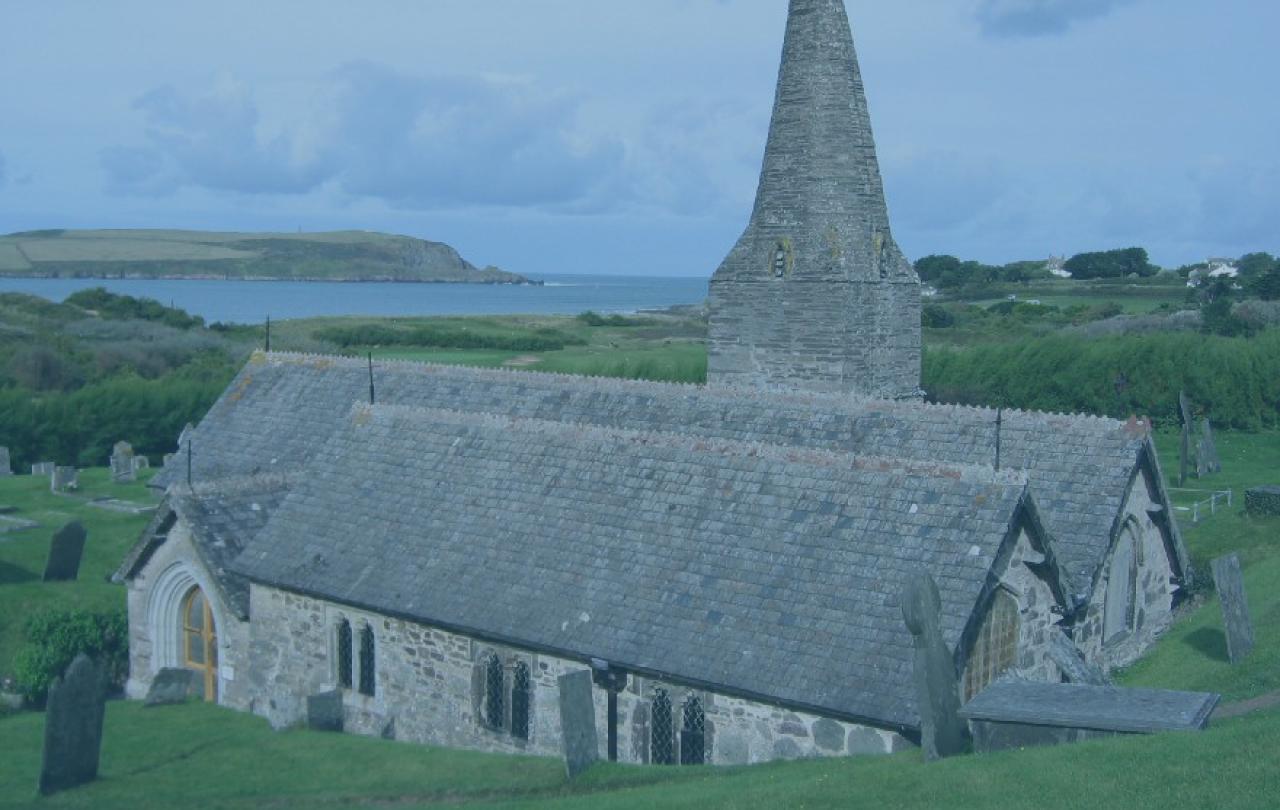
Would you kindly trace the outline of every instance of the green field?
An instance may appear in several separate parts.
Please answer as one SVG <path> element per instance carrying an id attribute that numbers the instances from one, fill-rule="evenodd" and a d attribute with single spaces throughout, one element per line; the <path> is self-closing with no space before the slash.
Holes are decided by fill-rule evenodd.
<path id="1" fill-rule="evenodd" d="M 40 801 L 31 798 L 39 760 L 42 716 L 29 712 L 0 718 L 0 807 L 97 808 L 299 808 L 349 806 L 426 807 L 740 808 L 789 807 L 955 808 L 1056 806 L 1066 808 L 1271 807 L 1280 757 L 1280 710 L 1271 708 L 1215 723 L 1208 733 L 1122 738 L 1067 747 L 965 757 L 925 766 L 914 751 L 892 756 L 783 763 L 741 768 L 675 768 L 604 765 L 569 786 L 557 760 L 460 752 L 357 737 L 296 731 L 274 732 L 258 718 L 203 704 L 146 711 L 133 703 L 109 705 L 101 779 L 90 786 Z M 13 625 L 30 609 L 56 604 L 101 607 L 123 604 L 123 589 L 104 582 L 146 520 L 92 509 L 82 498 L 103 493 L 140 501 L 148 496 L 141 485 L 111 485 L 103 469 L 81 473 L 86 488 L 79 501 L 49 495 L 43 481 L 22 477 L 0 481 L 0 502 L 20 506 L 19 515 L 43 521 L 40 529 L 7 536 L 0 551 L 0 662 L 10 659 L 20 638 Z M 1227 702 L 1256 698 L 1280 690 L 1280 520 L 1254 520 L 1242 514 L 1240 498 L 1234 507 L 1184 530 L 1193 557 L 1200 562 L 1231 550 L 1241 550 L 1258 647 L 1238 668 L 1226 664 L 1219 606 L 1210 592 L 1198 588 L 1197 600 L 1148 657 L 1119 676 L 1124 685 L 1218 691 Z M 1280 477 L 1280 434 L 1221 433 L 1218 440 L 1226 471 L 1193 486 L 1238 488 Z M 69 516 L 84 519 L 92 536 L 80 583 L 45 587 L 37 580 L 49 531 Z M 1159 435 L 1166 470 L 1176 469 L 1175 436 Z"/>

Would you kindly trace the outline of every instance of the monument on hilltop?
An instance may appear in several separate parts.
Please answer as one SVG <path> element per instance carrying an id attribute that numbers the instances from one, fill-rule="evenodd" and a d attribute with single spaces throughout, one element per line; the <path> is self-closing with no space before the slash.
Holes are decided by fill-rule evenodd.
<path id="1" fill-rule="evenodd" d="M 921 357 L 920 282 L 892 237 L 865 96 L 844 0 L 791 0 L 774 110 L 754 209 L 747 229 L 713 277 L 710 288 L 709 383 L 713 385 L 797 389 L 903 399 L 919 397 Z"/>

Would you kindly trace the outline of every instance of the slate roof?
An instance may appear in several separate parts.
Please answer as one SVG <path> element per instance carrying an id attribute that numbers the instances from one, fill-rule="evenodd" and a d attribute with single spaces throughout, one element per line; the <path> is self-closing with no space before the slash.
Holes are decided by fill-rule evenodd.
<path id="1" fill-rule="evenodd" d="M 170 514 L 180 518 L 191 528 L 193 544 L 225 602 L 242 621 L 249 618 L 248 582 L 230 570 L 230 563 L 266 525 L 270 516 L 288 493 L 288 480 L 282 476 L 255 476 L 248 478 L 234 478 L 192 487 L 176 486 L 169 490 L 163 511 L 130 552 L 114 578 L 119 582 L 135 575 L 167 537 Z"/>
<path id="2" fill-rule="evenodd" d="M 975 468 L 918 465 L 913 469 L 842 453 L 437 410 L 365 405 L 350 411 L 310 461 L 306 473 L 233 567 L 254 581 L 579 659 L 602 658 L 635 671 L 664 674 L 746 695 L 904 728 L 918 725 L 910 672 L 912 640 L 904 627 L 897 598 L 906 574 L 924 569 L 936 578 L 942 593 L 945 637 L 954 646 L 987 583 L 993 563 L 1017 522 L 1035 513 L 1022 475 Z"/>
<path id="3" fill-rule="evenodd" d="M 377 402 L 516 416 L 610 427 L 686 433 L 699 436 L 839 450 L 864 455 L 949 464 L 994 465 L 996 454 L 996 410 L 909 402 L 889 402 L 793 392 L 740 392 L 692 386 L 380 361 L 375 366 Z M 1005 411 L 1001 431 L 1001 466 L 1027 472 L 1041 513 L 1075 591 L 1086 593 L 1106 554 L 1120 506 L 1143 451 L 1154 455 L 1147 425 L 1086 416 Z M 351 358 L 257 353 L 193 433 L 196 480 L 298 469 L 319 452 L 354 402 L 368 400 L 369 377 L 366 361 Z M 174 480 L 176 473 L 162 471 L 155 481 L 162 486 Z"/>

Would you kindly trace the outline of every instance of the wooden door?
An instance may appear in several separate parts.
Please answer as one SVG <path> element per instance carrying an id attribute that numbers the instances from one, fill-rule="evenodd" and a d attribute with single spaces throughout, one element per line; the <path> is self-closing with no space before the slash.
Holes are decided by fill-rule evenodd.
<path id="1" fill-rule="evenodd" d="M 218 657 L 216 629 L 209 602 L 199 587 L 194 587 L 184 600 L 182 614 L 184 647 L 184 666 L 201 674 L 204 686 L 205 701 L 216 702 L 218 697 Z"/>

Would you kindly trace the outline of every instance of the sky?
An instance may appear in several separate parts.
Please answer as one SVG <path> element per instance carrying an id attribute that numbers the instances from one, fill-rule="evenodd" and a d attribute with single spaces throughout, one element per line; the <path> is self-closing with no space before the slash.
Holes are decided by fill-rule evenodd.
<path id="1" fill-rule="evenodd" d="M 178 228 L 261 231 L 377 230 L 448 242 L 472 262 L 519 272 L 710 276 L 748 222 L 762 158 L 786 18 L 785 0 L 269 0 L 41 0 L 0 0 L 0 233 L 41 228 Z M 910 258 L 943 253 L 995 263 L 1140 244 L 1165 267 L 1280 247 L 1279 2 L 1251 0 L 848 0 L 896 238 Z"/>

